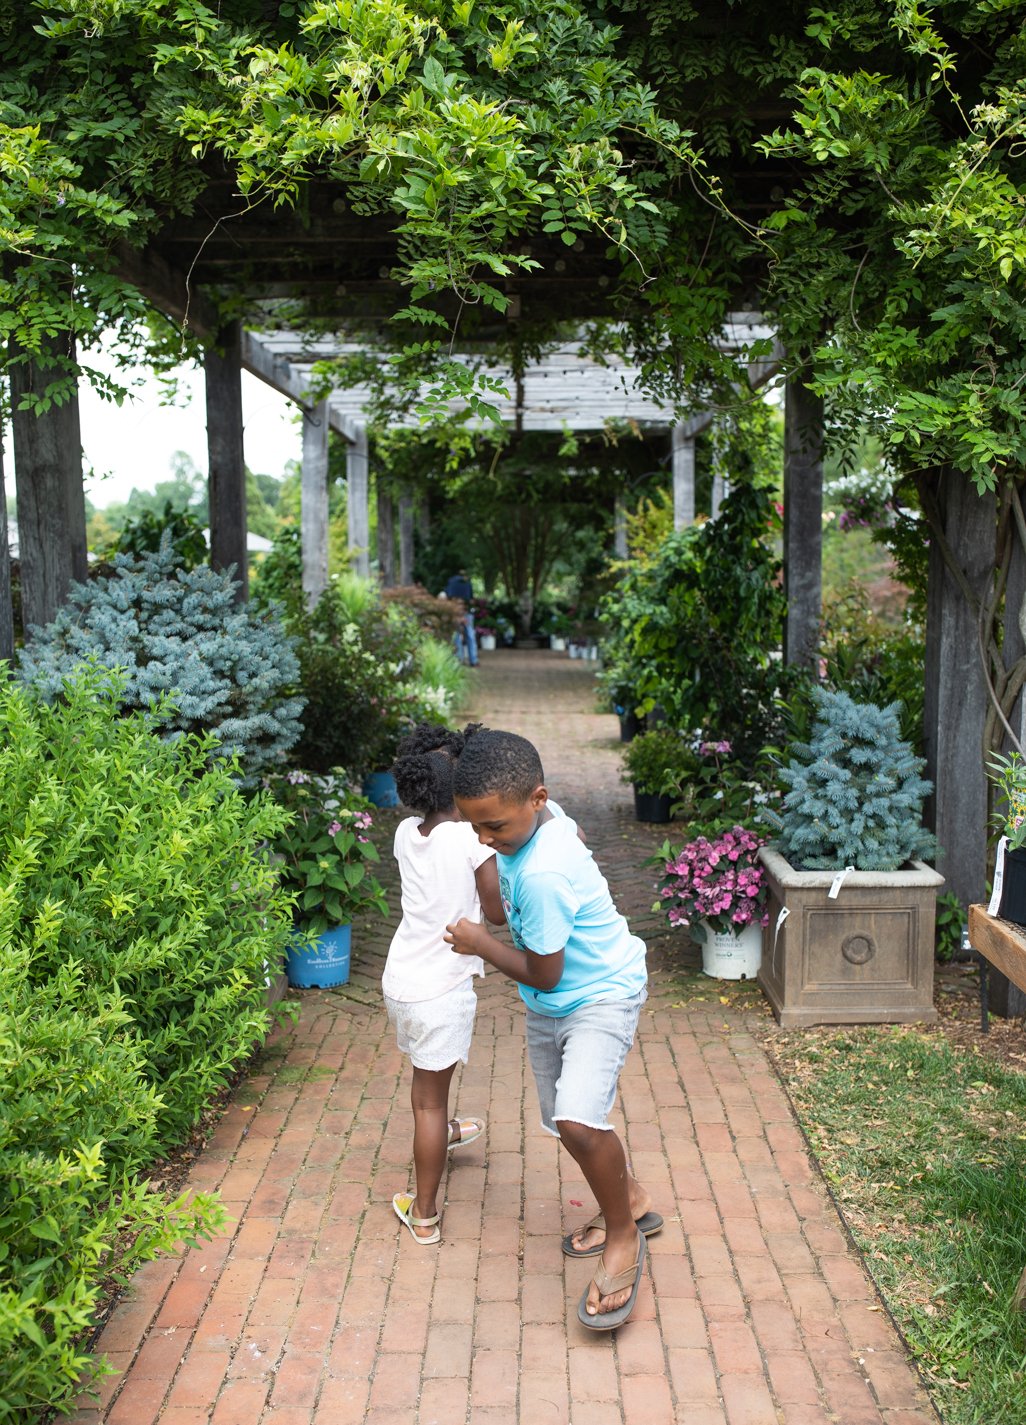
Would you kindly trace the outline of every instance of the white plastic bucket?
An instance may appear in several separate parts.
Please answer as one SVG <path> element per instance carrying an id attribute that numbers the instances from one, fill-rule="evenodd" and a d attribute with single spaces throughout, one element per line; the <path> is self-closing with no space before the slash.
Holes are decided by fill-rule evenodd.
<path id="1" fill-rule="evenodd" d="M 712 929 L 708 922 L 703 922 L 706 938 L 702 946 L 702 967 L 704 973 L 714 978 L 738 980 L 755 978 L 761 964 L 762 928 L 758 922 L 751 923 L 737 932 L 717 932 Z"/>

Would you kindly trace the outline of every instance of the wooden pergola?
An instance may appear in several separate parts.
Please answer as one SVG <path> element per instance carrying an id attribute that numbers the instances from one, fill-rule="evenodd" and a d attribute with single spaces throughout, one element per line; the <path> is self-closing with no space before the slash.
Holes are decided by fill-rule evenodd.
<path id="1" fill-rule="evenodd" d="M 327 476 L 329 431 L 334 431 L 346 444 L 349 549 L 354 567 L 363 574 L 370 573 L 368 419 L 376 395 L 367 383 L 337 388 L 315 400 L 308 393 L 323 384 L 316 380 L 316 363 L 367 354 L 362 345 L 285 331 L 243 333 L 242 364 L 301 407 L 304 417 L 302 506 L 304 589 L 311 600 L 317 597 L 327 582 Z M 695 521 L 695 438 L 716 419 L 715 411 L 705 411 L 681 422 L 671 409 L 644 392 L 641 369 L 616 355 L 597 360 L 576 341 L 562 341 L 516 374 L 509 366 L 488 365 L 488 374 L 499 381 L 507 394 L 490 398 L 503 425 L 514 431 L 597 433 L 619 422 L 665 436 L 670 445 L 675 524 L 678 528 Z M 780 354 L 749 362 L 744 355 L 755 342 L 773 341 L 773 334 L 758 312 L 737 312 L 726 322 L 718 345 L 739 359 L 739 377 L 754 391 L 779 371 Z M 410 500 L 399 498 L 400 557 L 399 583 L 409 583 L 412 573 L 414 528 Z M 392 527 L 391 497 L 379 489 L 379 517 L 390 536 Z M 395 582 L 390 554 L 379 537 L 379 565 L 386 583 Z M 409 411 L 395 419 L 407 429 L 419 428 L 418 416 Z M 465 403 L 454 399 L 448 407 L 454 415 L 465 411 Z M 714 489 L 713 513 L 724 492 Z M 616 552 L 624 556 L 627 547 L 621 541 Z"/>
<path id="2" fill-rule="evenodd" d="M 204 343 L 212 564 L 238 570 L 245 598 L 246 545 L 241 376 L 245 368 L 295 400 L 304 411 L 304 540 L 311 591 L 324 574 L 326 434 L 332 428 L 346 441 L 353 523 L 349 537 L 360 560 L 367 551 L 368 459 L 361 393 L 333 391 L 320 412 L 308 396 L 313 349 L 288 332 L 268 335 L 270 304 L 286 299 L 317 309 L 320 329 L 372 329 L 401 304 L 404 291 L 392 276 L 397 244 L 390 219 L 355 217 L 340 187 L 312 182 L 305 211 L 240 211 L 232 181 L 211 181 L 191 217 L 171 219 L 142 252 L 124 247 L 111 255 L 111 270 Z M 926 722 L 930 775 L 935 779 L 934 826 L 945 852 L 941 865 L 952 888 L 966 904 L 981 898 L 986 875 L 986 784 L 978 748 L 988 697 L 978 664 L 974 619 L 956 581 L 933 554 L 928 618 Z M 85 520 L 77 407 L 73 400 L 38 417 L 15 409 L 23 395 L 44 388 L 49 375 L 29 364 L 10 371 L 25 623 L 48 623 L 65 599 L 70 580 L 86 578 Z M 784 556 L 788 613 L 782 652 L 789 663 L 809 663 L 816 653 L 821 612 L 823 403 L 800 381 L 801 353 L 778 353 L 785 365 Z M 577 373 L 577 397 L 560 398 L 552 369 L 542 365 L 511 390 L 504 417 L 523 428 L 600 429 L 611 414 L 652 422 L 671 444 L 676 516 L 681 523 L 693 517 L 694 437 L 715 415 L 703 410 L 681 423 L 671 411 L 651 409 L 628 371 Z M 560 321 L 566 328 L 609 315 L 609 294 L 621 276 L 604 243 L 579 241 L 571 250 L 539 234 L 519 246 L 541 265 L 538 271 L 505 279 L 512 320 Z M 993 505 L 964 482 L 953 482 L 943 510 L 948 543 L 973 587 L 982 587 L 993 567 Z M 0 657 L 13 654 L 9 583 L 0 575 Z M 770 179 L 760 171 L 753 215 L 772 207 Z M 247 323 L 223 317 L 222 297 L 248 313 Z M 483 346 L 496 334 L 483 326 L 472 335 Z M 554 357 L 559 371 L 570 370 L 566 352 Z M 0 534 L 6 534 L 6 514 L 0 500 Z M 759 373 L 738 373 L 757 385 Z"/>

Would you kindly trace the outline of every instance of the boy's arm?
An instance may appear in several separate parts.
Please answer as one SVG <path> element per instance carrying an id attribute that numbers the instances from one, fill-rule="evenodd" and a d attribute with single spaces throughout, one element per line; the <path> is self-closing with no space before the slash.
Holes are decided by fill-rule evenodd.
<path id="1" fill-rule="evenodd" d="M 483 913 L 489 922 L 498 925 L 505 925 L 505 918 L 499 885 L 496 857 L 492 855 L 475 869 L 475 879 Z"/>
<path id="2" fill-rule="evenodd" d="M 541 956 L 529 950 L 522 951 L 495 938 L 484 925 L 463 918 L 454 925 L 447 926 L 443 939 L 450 943 L 455 953 L 480 957 L 499 971 L 518 983 L 544 992 L 556 988 L 563 975 L 564 950 Z"/>

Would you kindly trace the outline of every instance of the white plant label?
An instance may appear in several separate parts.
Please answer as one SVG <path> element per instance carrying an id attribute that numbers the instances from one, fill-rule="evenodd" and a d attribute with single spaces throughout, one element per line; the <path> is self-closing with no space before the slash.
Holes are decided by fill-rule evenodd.
<path id="1" fill-rule="evenodd" d="M 1003 881 L 1007 836 L 1002 836 L 997 844 L 995 869 L 994 873 L 992 893 L 988 907 L 988 914 L 996 917 L 1000 903 Z"/>
<path id="2" fill-rule="evenodd" d="M 835 876 L 828 892 L 828 898 L 832 899 L 836 899 L 847 876 L 855 870 L 854 866 L 850 865 L 846 867 Z"/>

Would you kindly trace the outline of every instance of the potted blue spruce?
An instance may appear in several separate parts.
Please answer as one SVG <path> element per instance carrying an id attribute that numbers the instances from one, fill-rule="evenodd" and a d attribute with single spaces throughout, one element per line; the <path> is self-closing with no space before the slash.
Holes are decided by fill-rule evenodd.
<path id="1" fill-rule="evenodd" d="M 352 922 L 370 909 L 385 914 L 389 913 L 383 888 L 369 867 L 381 859 L 370 835 L 372 812 L 369 802 L 351 791 L 343 777 L 335 774 L 317 775 L 293 769 L 285 775 L 268 779 L 266 783 L 277 801 L 291 813 L 291 822 L 278 836 L 274 848 L 281 885 L 294 893 L 294 928 L 285 959 L 289 984 L 296 988 L 331 988 L 348 982 L 350 974 Z"/>
<path id="2" fill-rule="evenodd" d="M 900 736 L 898 703 L 883 707 L 857 703 L 845 693 L 814 689 L 816 719 L 808 742 L 791 744 L 788 759 L 780 768 L 783 798 L 778 810 L 763 813 L 777 835 L 759 854 L 767 873 L 768 911 L 759 979 L 781 1026 L 833 1023 L 930 1021 L 936 1017 L 932 1001 L 936 896 L 944 879 L 923 860 L 936 854 L 935 838 L 923 827 L 922 808 L 932 785 L 922 778 L 923 761 Z"/>

